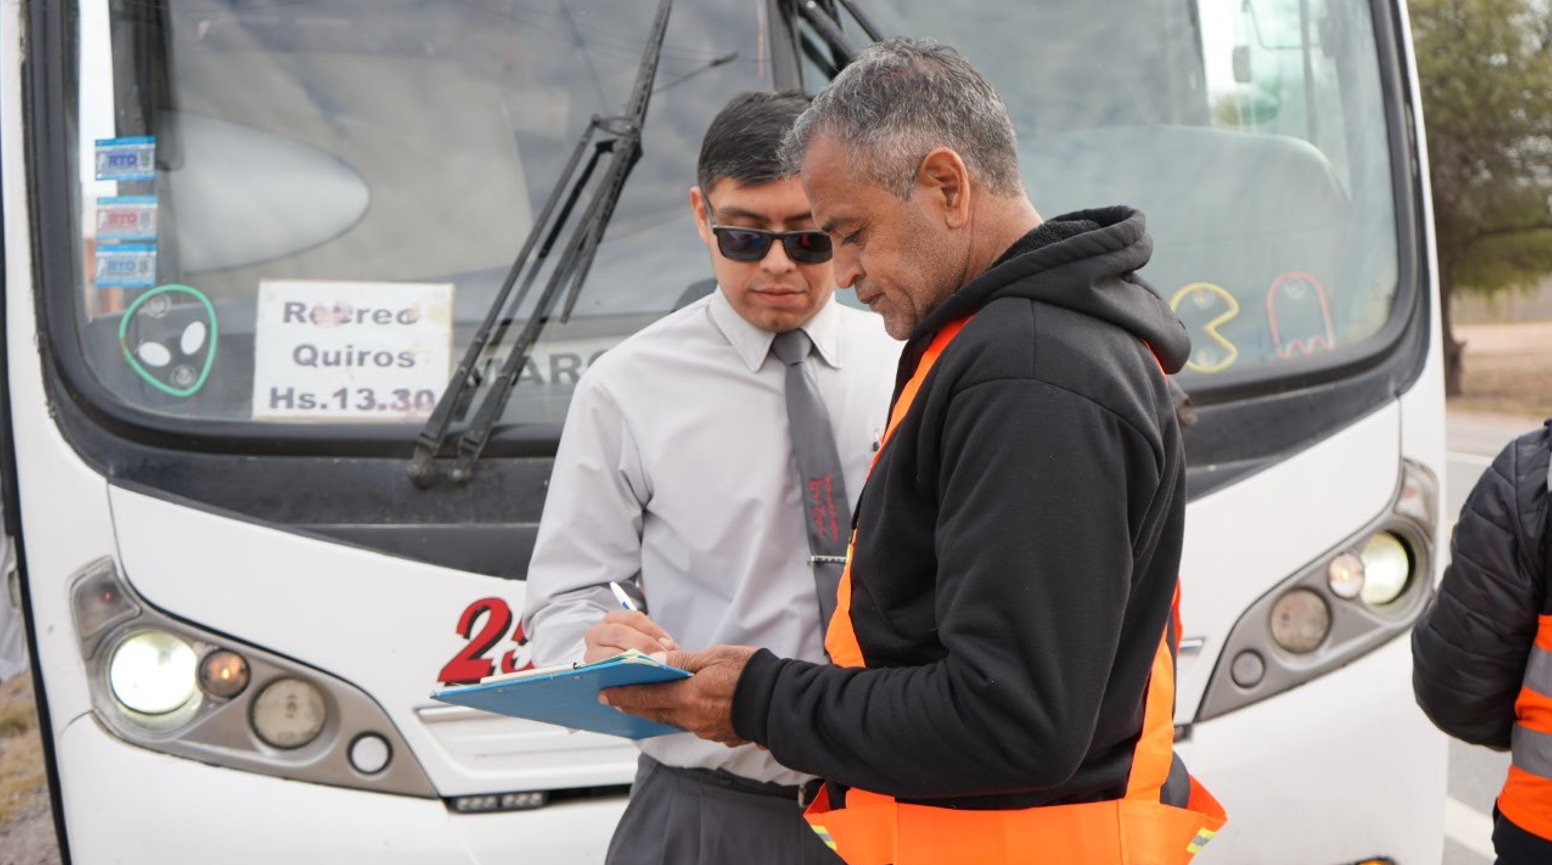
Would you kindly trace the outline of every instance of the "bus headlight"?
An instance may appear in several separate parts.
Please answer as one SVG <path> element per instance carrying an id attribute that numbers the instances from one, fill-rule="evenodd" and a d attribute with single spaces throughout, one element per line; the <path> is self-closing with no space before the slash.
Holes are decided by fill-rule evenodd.
<path id="1" fill-rule="evenodd" d="M 1295 654 L 1306 654 L 1313 651 L 1323 643 L 1330 631 L 1331 621 L 1330 611 L 1324 600 L 1315 592 L 1301 587 L 1282 595 L 1272 606 L 1269 625 L 1272 636 L 1279 646 Z"/>
<path id="2" fill-rule="evenodd" d="M 160 630 L 145 630 L 130 635 L 114 648 L 108 663 L 108 679 L 115 698 L 131 711 L 150 716 L 164 715 L 183 707 L 197 695 L 195 669 L 198 662 L 194 652 L 187 642 L 168 632 Z"/>
<path id="3" fill-rule="evenodd" d="M 287 749 L 299 748 L 311 742 L 323 730 L 328 714 L 322 695 L 314 686 L 298 678 L 283 678 L 268 685 L 259 694 L 253 706 L 252 719 L 254 730 L 263 741 L 276 748 Z"/>
<path id="4" fill-rule="evenodd" d="M 1396 600 L 1407 587 L 1412 569 L 1410 557 L 1404 544 L 1394 535 L 1388 532 L 1379 532 L 1370 537 L 1360 555 L 1364 565 L 1365 577 L 1361 597 L 1364 603 L 1376 607 L 1387 605 Z"/>

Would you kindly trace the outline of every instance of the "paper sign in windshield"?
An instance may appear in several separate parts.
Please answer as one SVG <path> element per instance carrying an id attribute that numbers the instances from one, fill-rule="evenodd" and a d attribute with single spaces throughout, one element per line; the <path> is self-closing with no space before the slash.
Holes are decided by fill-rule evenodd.
<path id="1" fill-rule="evenodd" d="M 260 286 L 255 334 L 255 364 L 252 409 L 255 420 L 333 422 L 414 422 L 428 417 L 451 374 L 452 284 L 266 280 Z"/>

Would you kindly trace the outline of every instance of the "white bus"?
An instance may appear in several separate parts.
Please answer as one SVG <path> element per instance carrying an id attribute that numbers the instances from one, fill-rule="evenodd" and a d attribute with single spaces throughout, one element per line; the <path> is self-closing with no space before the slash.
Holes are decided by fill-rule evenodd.
<path id="1" fill-rule="evenodd" d="M 1426 164 L 1404 3 L 1388 0 L 678 0 L 412 0 L 7 0 L 0 2 L 0 173 L 4 227 L 3 506 L 33 663 L 60 839 L 70 862 L 598 862 L 627 793 L 635 751 L 625 742 L 436 705 L 429 691 L 527 663 L 515 615 L 561 423 L 577 376 L 620 339 L 712 287 L 687 204 L 699 139 L 715 110 L 740 90 L 823 86 L 854 49 L 881 35 L 935 36 L 963 49 L 1003 92 L 1019 130 L 1025 178 L 1042 213 L 1124 202 L 1147 212 L 1156 252 L 1144 273 L 1191 327 L 1195 354 L 1178 381 L 1194 397 L 1177 722 L 1182 755 L 1232 814 L 1202 863 L 1434 865 L 1441 858 L 1446 746 L 1412 705 L 1407 631 L 1429 596 L 1440 561 L 1443 411 Z"/>

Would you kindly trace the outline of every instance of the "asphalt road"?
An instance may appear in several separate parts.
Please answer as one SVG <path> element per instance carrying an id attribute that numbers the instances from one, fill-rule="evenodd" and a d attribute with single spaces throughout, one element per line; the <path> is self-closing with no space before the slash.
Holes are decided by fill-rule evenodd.
<path id="1" fill-rule="evenodd" d="M 1448 799 L 1446 803 L 1446 844 L 1443 865 L 1491 865 L 1494 859 L 1491 841 L 1491 808 L 1509 764 L 1509 755 L 1451 741 L 1450 750 Z M 1451 413 L 1448 419 L 1447 436 L 1448 454 L 1445 483 L 1446 507 L 1452 524 L 1472 487 L 1497 453 L 1508 441 L 1537 425 L 1535 420 Z"/>

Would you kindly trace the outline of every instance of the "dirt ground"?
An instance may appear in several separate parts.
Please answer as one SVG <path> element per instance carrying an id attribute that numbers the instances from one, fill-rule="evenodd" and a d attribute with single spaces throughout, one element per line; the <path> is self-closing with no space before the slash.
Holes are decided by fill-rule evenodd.
<path id="1" fill-rule="evenodd" d="M 1462 325 L 1457 328 L 1458 337 L 1466 342 L 1465 396 L 1449 401 L 1450 412 L 1536 418 L 1552 417 L 1552 321 L 1531 323 Z M 46 789 L 30 680 L 25 675 L 0 684 L 0 865 L 58 865 L 59 859 Z"/>
<path id="2" fill-rule="evenodd" d="M 1464 395 L 1450 400 L 1450 410 L 1515 415 L 1536 418 L 1552 417 L 1552 321 L 1505 324 L 1460 325 L 1456 327 L 1457 338 L 1466 343 L 1464 365 Z"/>
<path id="3" fill-rule="evenodd" d="M 57 865 L 60 861 L 46 788 L 41 746 L 30 680 L 26 674 L 0 683 L 0 865 Z"/>

